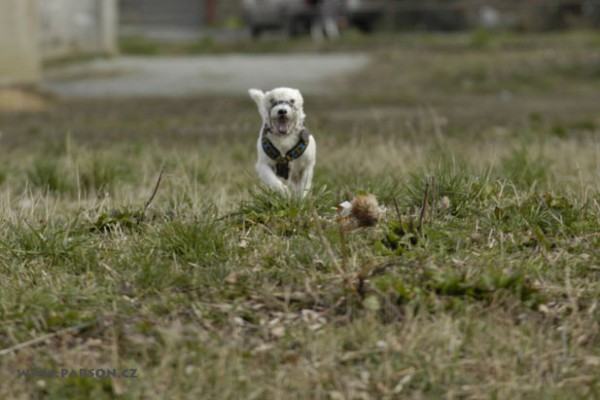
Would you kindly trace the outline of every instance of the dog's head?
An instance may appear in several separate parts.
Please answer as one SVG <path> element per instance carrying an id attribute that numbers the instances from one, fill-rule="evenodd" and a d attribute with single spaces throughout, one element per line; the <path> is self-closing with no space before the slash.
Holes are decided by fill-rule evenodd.
<path id="1" fill-rule="evenodd" d="M 296 89 L 282 87 L 274 89 L 265 93 L 257 89 L 250 89 L 249 93 L 253 100 L 257 103 L 259 111 L 263 119 L 263 123 L 269 127 L 271 131 L 277 134 L 284 135 L 299 131 L 304 125 L 305 115 L 303 111 L 303 98 L 300 92 Z"/>

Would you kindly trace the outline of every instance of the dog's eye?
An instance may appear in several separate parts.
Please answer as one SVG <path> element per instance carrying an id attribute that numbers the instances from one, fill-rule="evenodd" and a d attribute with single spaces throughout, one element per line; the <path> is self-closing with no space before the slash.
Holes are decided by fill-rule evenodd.
<path id="1" fill-rule="evenodd" d="M 275 103 L 275 99 L 271 98 L 273 99 L 268 100 L 270 101 L 270 104 L 274 104 Z"/>
<path id="2" fill-rule="evenodd" d="M 291 99 L 290 101 L 293 105 L 295 103 L 295 99 Z"/>

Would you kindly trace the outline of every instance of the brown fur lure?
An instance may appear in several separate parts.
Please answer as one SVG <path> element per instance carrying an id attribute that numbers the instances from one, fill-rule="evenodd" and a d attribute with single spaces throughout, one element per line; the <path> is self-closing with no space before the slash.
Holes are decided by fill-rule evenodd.
<path id="1" fill-rule="evenodd" d="M 379 221 L 381 216 L 381 212 L 376 197 L 371 194 L 366 195 L 360 195 L 354 198 L 351 203 L 352 207 L 351 216 L 355 218 L 359 227 L 368 227 L 375 226 Z"/>
<path id="2" fill-rule="evenodd" d="M 371 194 L 367 194 L 365 195 L 358 195 L 351 202 L 345 201 L 338 206 L 338 218 L 347 229 L 351 229 L 359 227 L 371 227 L 377 225 L 382 216 L 382 210 L 375 196 Z"/>

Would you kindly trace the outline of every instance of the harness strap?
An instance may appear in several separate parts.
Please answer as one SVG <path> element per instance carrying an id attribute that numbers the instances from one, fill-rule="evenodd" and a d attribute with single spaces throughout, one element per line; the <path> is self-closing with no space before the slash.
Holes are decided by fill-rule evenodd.
<path id="1" fill-rule="evenodd" d="M 267 136 L 270 131 L 269 127 L 265 125 L 262 134 L 262 147 L 265 152 L 272 160 L 276 161 L 276 175 L 286 180 L 289 179 L 289 163 L 294 160 L 300 158 L 308 146 L 310 136 L 306 128 L 303 128 L 300 135 L 300 139 L 297 144 L 284 155 L 278 150 Z"/>

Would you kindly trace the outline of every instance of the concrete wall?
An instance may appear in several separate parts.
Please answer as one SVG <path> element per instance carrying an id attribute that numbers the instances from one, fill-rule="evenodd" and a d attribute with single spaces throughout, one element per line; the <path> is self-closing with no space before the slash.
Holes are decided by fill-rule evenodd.
<path id="1" fill-rule="evenodd" d="M 149 38 L 161 40 L 187 40 L 197 38 L 205 27 L 206 17 L 205 0 L 120 0 L 119 5 L 119 12 L 120 34 L 124 36 L 143 36 Z"/>
<path id="2" fill-rule="evenodd" d="M 242 0 L 218 0 L 216 6 L 216 23 L 223 23 L 227 21 L 232 18 L 237 18 L 241 19 L 243 14 L 242 9 Z"/>
<path id="3" fill-rule="evenodd" d="M 203 36 L 213 28 L 220 28 L 236 19 L 241 20 L 242 13 L 241 0 L 119 0 L 119 31 L 121 36 L 140 36 L 160 40 L 195 40 Z"/>
<path id="4" fill-rule="evenodd" d="M 40 78 L 40 68 L 37 26 L 36 0 L 0 0 L 0 86 L 27 84 L 36 84 Z"/>
<path id="5" fill-rule="evenodd" d="M 52 58 L 83 54 L 113 54 L 117 52 L 117 9 L 116 0 L 38 0 L 39 8 L 39 24 L 42 58 Z"/>

